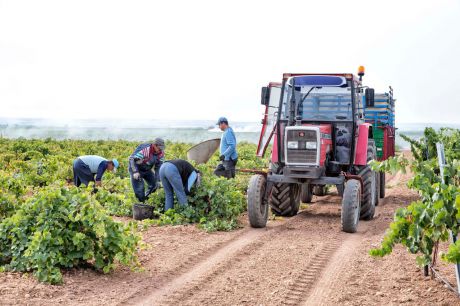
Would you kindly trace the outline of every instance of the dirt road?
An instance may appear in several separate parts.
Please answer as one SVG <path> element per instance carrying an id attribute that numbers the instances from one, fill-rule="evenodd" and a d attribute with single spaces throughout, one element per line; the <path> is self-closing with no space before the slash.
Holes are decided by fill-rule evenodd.
<path id="1" fill-rule="evenodd" d="M 293 218 L 272 220 L 265 229 L 252 229 L 247 225 L 246 217 L 242 216 L 243 228 L 234 232 L 206 234 L 192 226 L 186 226 L 151 228 L 144 232 L 144 240 L 152 246 L 140 253 L 145 272 L 134 273 L 122 268 L 109 275 L 101 275 L 91 270 L 75 270 L 66 272 L 64 286 L 53 286 L 37 283 L 33 278 L 11 273 L 0 273 L 0 304 L 69 305 L 280 305 L 398 305 L 404 303 L 410 305 L 460 305 L 460 300 L 435 280 L 423 276 L 419 268 L 415 266 L 414 256 L 410 255 L 401 247 L 397 247 L 392 255 L 383 259 L 372 258 L 367 254 L 370 248 L 378 246 L 396 208 L 407 204 L 418 196 L 405 187 L 406 177 L 399 175 L 388 181 L 387 197 L 378 207 L 374 221 L 360 222 L 358 233 L 347 234 L 340 231 L 340 200 L 333 189 L 330 195 L 314 198 L 314 203 L 303 209 Z M 453 270 L 451 266 L 444 265 L 439 268 L 453 281 Z"/>

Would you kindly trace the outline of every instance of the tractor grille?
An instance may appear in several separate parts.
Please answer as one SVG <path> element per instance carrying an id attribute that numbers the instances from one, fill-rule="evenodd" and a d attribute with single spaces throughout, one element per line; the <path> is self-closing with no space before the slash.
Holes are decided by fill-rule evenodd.
<path id="1" fill-rule="evenodd" d="M 293 129 L 287 129 L 286 132 L 286 153 L 287 151 L 286 160 L 287 164 L 318 164 L 317 157 L 317 152 L 320 148 L 320 144 L 317 141 L 317 130 Z M 298 142 L 298 149 L 289 149 L 288 142 Z M 316 144 L 316 149 L 307 149 L 306 146 L 307 142 Z"/>

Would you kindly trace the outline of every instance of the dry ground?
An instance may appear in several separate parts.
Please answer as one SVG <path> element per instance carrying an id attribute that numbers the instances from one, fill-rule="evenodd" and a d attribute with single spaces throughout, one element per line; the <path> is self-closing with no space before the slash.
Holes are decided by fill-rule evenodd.
<path id="1" fill-rule="evenodd" d="M 91 270 L 74 270 L 65 272 L 64 285 L 52 286 L 39 283 L 30 276 L 14 273 L 0 273 L 0 305 L 9 305 L 210 305 L 400 305 L 460 305 L 460 300 L 437 281 L 423 275 L 421 271 L 415 264 L 415 257 L 399 246 L 391 255 L 379 260 L 368 255 L 369 248 L 378 246 L 396 208 L 406 205 L 418 196 L 404 186 L 409 177 L 399 175 L 388 180 L 387 197 L 379 204 L 374 221 L 360 222 L 358 234 L 347 234 L 340 231 L 340 200 L 333 189 L 330 195 L 314 198 L 314 203 L 303 209 L 296 217 L 271 221 L 265 229 L 252 229 L 247 225 L 246 216 L 242 217 L 243 228 L 232 232 L 208 234 L 192 226 L 152 227 L 143 233 L 144 239 L 152 248 L 141 251 L 140 256 L 145 271 L 137 273 L 121 268 L 109 275 L 103 275 Z M 451 282 L 455 282 L 452 265 L 439 264 L 441 271 Z"/>

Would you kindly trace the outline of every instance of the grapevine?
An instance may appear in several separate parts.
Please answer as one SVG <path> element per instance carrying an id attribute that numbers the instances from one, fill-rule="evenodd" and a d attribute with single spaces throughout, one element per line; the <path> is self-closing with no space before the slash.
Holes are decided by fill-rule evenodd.
<path id="1" fill-rule="evenodd" d="M 117 263 L 133 268 L 139 268 L 136 253 L 141 243 L 137 229 L 149 226 L 173 225 L 194 223 L 206 231 L 231 230 L 238 227 L 238 217 L 245 209 L 245 194 L 249 175 L 239 175 L 234 179 L 227 180 L 213 175 L 214 168 L 219 162 L 217 152 L 207 165 L 194 165 L 202 172 L 202 185 L 193 189 L 189 199 L 189 205 L 185 207 L 176 204 L 174 209 L 164 212 L 165 194 L 161 188 L 150 196 L 147 203 L 154 207 L 156 219 L 138 222 L 115 222 L 111 216 L 132 216 L 132 207 L 137 201 L 133 192 L 127 168 L 128 157 L 139 143 L 127 141 L 101 141 L 37 139 L 10 139 L 0 138 L 0 271 L 32 272 L 39 280 L 55 284 L 62 282 L 62 269 L 91 265 L 105 273 L 112 271 Z M 102 186 L 95 192 L 92 184 L 87 188 L 73 187 L 72 162 L 78 155 L 96 154 L 109 158 L 116 158 L 121 162 L 117 173 L 105 172 Z M 267 168 L 267 160 L 255 158 L 256 145 L 244 143 L 238 145 L 240 155 L 237 167 L 246 168 Z M 186 158 L 186 151 L 192 144 L 166 142 L 166 159 Z"/>
<path id="2" fill-rule="evenodd" d="M 419 193 L 420 199 L 413 202 L 405 208 L 398 209 L 380 247 L 369 252 L 374 256 L 384 256 L 390 254 L 396 244 L 403 244 L 411 254 L 418 254 L 416 261 L 418 265 L 425 266 L 431 263 L 434 246 L 439 242 L 448 240 L 450 231 L 455 235 L 459 233 L 460 217 L 460 130 L 444 128 L 437 132 L 431 128 L 426 128 L 423 137 L 418 141 L 405 136 L 401 136 L 410 143 L 413 159 L 409 160 L 401 155 L 382 162 L 373 162 L 372 166 L 375 170 L 391 172 L 404 171 L 409 167 L 414 176 L 408 181 L 408 186 Z M 436 142 L 444 143 L 447 163 L 445 170 L 444 183 L 440 175 L 440 171 L 437 160 Z M 460 263 L 460 243 L 458 242 L 449 246 L 448 252 L 442 255 L 443 260 L 453 263 Z"/>

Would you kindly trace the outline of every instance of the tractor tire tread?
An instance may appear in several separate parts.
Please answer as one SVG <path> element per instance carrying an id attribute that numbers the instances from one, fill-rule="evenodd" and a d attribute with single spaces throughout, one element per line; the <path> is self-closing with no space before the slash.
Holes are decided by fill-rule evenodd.
<path id="1" fill-rule="evenodd" d="M 300 207 L 300 185 L 293 186 L 297 184 L 276 183 L 272 188 L 270 195 L 269 202 L 273 214 L 279 216 L 292 216 L 296 215 Z"/>

